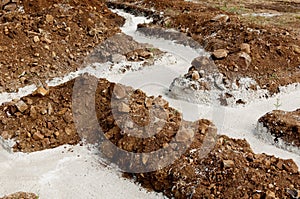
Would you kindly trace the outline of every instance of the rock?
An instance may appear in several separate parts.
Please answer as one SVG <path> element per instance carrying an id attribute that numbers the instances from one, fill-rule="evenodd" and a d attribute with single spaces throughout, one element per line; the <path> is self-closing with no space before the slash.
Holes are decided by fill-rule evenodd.
<path id="1" fill-rule="evenodd" d="M 266 193 L 266 195 L 265 199 L 275 199 L 276 197 L 275 193 L 271 191 L 268 190 Z"/>
<path id="2" fill-rule="evenodd" d="M 50 102 L 48 104 L 48 115 L 51 115 L 54 111 L 52 106 Z"/>
<path id="3" fill-rule="evenodd" d="M 234 161 L 230 160 L 223 160 L 223 167 L 226 168 L 233 168 L 235 164 Z"/>
<path id="4" fill-rule="evenodd" d="M 153 99 L 151 98 L 146 98 L 145 101 L 145 106 L 148 108 L 152 107 Z"/>
<path id="5" fill-rule="evenodd" d="M 229 16 L 224 14 L 220 14 L 211 19 L 211 21 L 216 22 L 224 23 L 228 22 L 230 18 L 229 17 Z"/>
<path id="6" fill-rule="evenodd" d="M 33 95 L 37 95 L 46 96 L 47 95 L 49 91 L 42 87 L 39 87 L 33 94 Z"/>
<path id="7" fill-rule="evenodd" d="M 122 102 L 119 106 L 118 109 L 120 112 L 129 113 L 130 111 L 130 107 L 126 104 Z"/>
<path id="8" fill-rule="evenodd" d="M 248 54 L 244 52 L 240 52 L 239 55 L 240 58 L 244 59 L 244 64 L 247 66 L 245 67 L 249 67 L 252 61 L 252 60 L 249 54 Z"/>
<path id="9" fill-rule="evenodd" d="M 46 22 L 49 23 L 53 23 L 54 19 L 55 18 L 51 15 L 47 14 L 46 17 Z"/>
<path id="10" fill-rule="evenodd" d="M 242 43 L 240 46 L 240 50 L 248 54 L 252 53 L 251 52 L 251 49 L 249 44 L 245 43 Z"/>
<path id="11" fill-rule="evenodd" d="M 149 52 L 145 50 L 142 50 L 138 52 L 139 57 L 141 57 L 147 59 L 151 57 L 153 57 L 153 53 Z"/>
<path id="12" fill-rule="evenodd" d="M 10 3 L 6 5 L 3 7 L 4 10 L 10 12 L 16 10 L 17 6 L 17 4 L 15 3 Z"/>
<path id="13" fill-rule="evenodd" d="M 221 90 L 226 90 L 226 88 L 223 82 L 223 74 L 219 73 L 218 73 L 214 75 L 214 83 L 217 88 Z"/>
<path id="14" fill-rule="evenodd" d="M 217 49 L 219 50 L 215 50 L 212 54 L 214 58 L 218 59 L 222 59 L 227 57 L 229 52 L 227 51 L 229 50 L 223 49 Z"/>
<path id="15" fill-rule="evenodd" d="M 155 105 L 159 106 L 163 108 L 168 107 L 169 103 L 164 99 L 160 96 L 158 98 L 157 96 L 154 100 Z"/>
<path id="16" fill-rule="evenodd" d="M 296 45 L 293 45 L 292 48 L 295 53 L 300 54 L 300 47 Z"/>
<path id="17" fill-rule="evenodd" d="M 9 34 L 9 30 L 7 26 L 5 26 L 4 29 L 4 34 L 7 35 Z"/>
<path id="18" fill-rule="evenodd" d="M 295 199 L 299 199 L 300 197 L 300 191 L 295 189 L 287 189 L 287 193 L 291 196 L 291 198 Z"/>
<path id="19" fill-rule="evenodd" d="M 28 105 L 22 100 L 20 100 L 15 104 L 18 110 L 23 113 L 25 111 L 28 109 Z"/>
<path id="20" fill-rule="evenodd" d="M 194 131 L 192 129 L 188 129 L 182 128 L 184 129 L 181 129 L 177 132 L 176 137 L 176 141 L 179 142 L 186 142 L 194 137 Z"/>
<path id="21" fill-rule="evenodd" d="M 125 61 L 126 61 L 126 56 L 119 54 L 112 54 L 110 58 L 110 61 L 113 63 L 119 63 Z"/>
<path id="22" fill-rule="evenodd" d="M 40 42 L 40 40 L 38 36 L 34 36 L 33 39 L 34 42 L 36 43 Z"/>
<path id="23" fill-rule="evenodd" d="M 195 81 L 200 79 L 200 73 L 199 75 L 198 71 L 193 71 L 192 74 L 192 79 L 195 80 Z"/>
<path id="24" fill-rule="evenodd" d="M 42 140 L 44 138 L 44 134 L 43 136 L 40 132 L 35 132 L 32 137 L 33 137 L 34 140 L 39 141 L 37 140 Z"/>
<path id="25" fill-rule="evenodd" d="M 1 137 L 4 139 L 11 139 L 12 137 L 11 133 L 10 135 L 8 131 L 4 131 L 1 133 Z"/>
<path id="26" fill-rule="evenodd" d="M 60 134 L 59 131 L 56 131 L 54 134 L 56 138 L 59 137 Z"/>
<path id="27" fill-rule="evenodd" d="M 210 73 L 213 72 L 217 71 L 217 68 L 213 60 L 208 57 L 204 56 L 200 56 L 196 58 L 195 58 L 192 62 L 191 64 L 193 68 L 194 66 L 196 70 L 200 72 L 201 71 Z"/>
<path id="28" fill-rule="evenodd" d="M 33 119 L 37 118 L 37 112 L 35 107 L 33 106 L 31 106 L 30 109 L 30 117 L 34 118 Z"/>
<path id="29" fill-rule="evenodd" d="M 113 92 L 115 97 L 118 99 L 122 99 L 126 97 L 127 95 L 126 89 L 124 88 L 125 87 L 119 84 L 116 84 L 114 87 L 114 88 Z"/>
<path id="30" fill-rule="evenodd" d="M 66 127 L 65 129 L 65 133 L 68 135 L 71 135 L 72 134 L 72 130 L 70 128 Z"/>
<path id="31" fill-rule="evenodd" d="M 282 165 L 285 170 L 291 173 L 295 173 L 294 174 L 298 173 L 298 167 L 295 162 L 291 159 L 286 159 L 288 160 L 285 160 L 283 165 Z"/>

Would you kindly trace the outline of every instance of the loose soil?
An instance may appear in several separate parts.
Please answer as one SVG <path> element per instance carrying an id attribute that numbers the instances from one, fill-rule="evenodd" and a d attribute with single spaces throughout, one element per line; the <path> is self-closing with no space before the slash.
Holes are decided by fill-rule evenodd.
<path id="1" fill-rule="evenodd" d="M 222 136 L 214 137 L 216 129 L 210 121 L 204 120 L 200 120 L 193 123 L 180 119 L 180 114 L 169 107 L 167 102 L 160 98 L 148 97 L 141 91 L 122 86 L 109 83 L 105 80 L 100 80 L 97 91 L 96 98 L 97 106 L 96 110 L 100 125 L 107 139 L 108 139 L 121 149 L 131 152 L 140 153 L 148 153 L 163 147 L 167 148 L 171 139 L 175 138 L 178 149 L 176 151 L 185 146 L 187 140 L 192 139 L 192 143 L 183 155 L 168 151 L 168 156 L 161 155 L 157 161 L 153 162 L 149 159 L 142 157 L 134 160 L 135 164 L 127 165 L 127 160 L 131 157 L 122 156 L 113 148 L 106 148 L 109 146 L 104 140 L 100 145 L 100 149 L 106 156 L 110 160 L 116 163 L 123 168 L 135 167 L 131 165 L 143 165 L 162 164 L 163 161 L 169 161 L 168 158 L 179 157 L 174 163 L 162 169 L 153 172 L 133 174 L 128 173 L 124 176 L 131 177 L 148 189 L 162 192 L 169 197 L 182 198 L 273 198 L 287 198 L 291 195 L 286 191 L 293 191 L 299 189 L 300 177 L 296 164 L 291 160 L 283 160 L 263 154 L 254 154 L 249 145 L 245 140 L 237 140 Z M 149 120 L 153 121 L 149 115 L 150 110 L 158 106 L 157 105 L 164 108 L 154 115 L 165 123 L 164 127 L 158 130 L 155 126 L 151 128 L 150 132 L 155 131 L 159 131 L 156 135 L 146 139 L 141 139 L 130 136 L 134 133 L 140 132 L 139 135 L 149 131 L 144 130 L 149 126 Z M 207 136 L 211 136 L 208 140 L 212 148 L 208 155 L 202 158 L 205 140 Z M 184 129 L 184 136 L 178 137 L 179 130 L 177 125 L 192 127 L 196 127 L 194 133 Z M 128 113 L 132 120 L 138 124 L 144 131 L 137 128 L 125 126 L 129 120 Z M 124 90 L 132 94 L 131 98 L 122 94 Z M 128 102 L 128 109 L 124 110 L 121 103 Z M 119 110 L 114 113 L 115 109 Z M 161 115 L 165 115 L 164 119 Z"/>
<path id="2" fill-rule="evenodd" d="M 32 193 L 19 192 L 17 193 L 11 194 L 3 197 L 0 199 L 37 199 L 38 197 L 37 195 Z"/>
<path id="3" fill-rule="evenodd" d="M 179 112 L 169 106 L 167 101 L 159 97 L 148 96 L 140 90 L 135 90 L 129 87 L 109 82 L 103 78 L 99 80 L 95 99 L 96 121 L 100 126 L 104 136 L 92 125 L 79 134 L 76 130 L 72 109 L 72 95 L 75 79 L 56 87 L 43 87 L 39 82 L 63 75 L 84 65 L 85 57 L 101 42 L 120 31 L 119 26 L 124 23 L 124 19 L 109 11 L 102 0 L 97 2 L 72 0 L 66 2 L 40 0 L 11 1 L 0 4 L 0 42 L 1 70 L 0 91 L 14 91 L 20 87 L 34 83 L 40 86 L 35 93 L 0 106 L 0 132 L 3 139 L 14 139 L 16 143 L 13 148 L 15 151 L 30 152 L 52 148 L 65 144 L 78 144 L 84 137 L 88 143 L 99 144 L 99 149 L 107 160 L 117 163 L 120 167 L 131 169 L 134 165 L 128 165 L 129 156 L 122 156 L 107 144 L 109 139 L 115 146 L 126 151 L 138 153 L 149 153 L 165 147 L 167 154 L 158 154 L 159 162 L 143 157 L 133 160 L 143 170 L 146 166 L 152 168 L 174 158 L 179 159 L 166 167 L 149 173 L 126 173 L 125 176 L 134 179 L 150 190 L 162 192 L 169 197 L 186 198 L 289 198 L 300 191 L 300 176 L 297 165 L 291 160 L 285 160 L 263 154 L 254 154 L 246 141 L 233 139 L 223 136 L 216 136 L 216 127 L 209 121 L 204 119 L 193 122 L 184 121 Z M 278 87 L 300 81 L 300 42 L 296 30 L 291 30 L 283 26 L 262 26 L 257 23 L 251 23 L 234 13 L 202 3 L 195 4 L 179 0 L 151 1 L 147 0 L 139 1 L 128 0 L 117 3 L 109 3 L 110 6 L 124 7 L 133 12 L 154 16 L 153 27 L 175 28 L 185 33 L 203 46 L 208 51 L 213 52 L 220 49 L 228 51 L 225 57 L 213 60 L 220 71 L 229 79 L 248 76 L 254 78 L 262 88 L 267 88 L 273 93 L 278 92 Z M 116 51 L 122 58 L 133 61 L 143 60 L 152 56 L 152 49 L 140 45 L 139 49 L 130 49 L 126 54 Z M 97 57 L 97 51 L 95 56 L 89 56 L 90 61 L 95 57 L 104 62 L 118 59 L 107 54 Z M 252 57 L 249 65 L 239 56 L 242 51 Z M 178 148 L 184 150 L 183 155 L 167 148 L 173 146 L 172 139 Z M 291 4 L 288 11 L 297 11 L 298 4 Z M 80 82 L 84 85 L 90 82 L 92 77 L 86 77 Z M 205 150 L 205 140 L 209 137 L 210 151 Z M 83 123 L 94 124 L 89 115 Z M 241 44 L 250 44 L 250 52 L 245 48 L 241 48 Z M 87 107 L 80 107 L 79 113 L 84 115 Z M 84 97 L 89 90 L 79 90 Z M 25 193 L 20 193 L 15 197 L 27 197 Z M 277 6 L 282 12 L 286 11 L 286 7 Z M 224 14 L 221 18 L 212 19 L 219 14 Z M 187 148 L 186 141 L 191 141 L 191 145 Z M 158 11 L 150 11 L 152 7 Z M 206 157 L 201 156 L 208 151 Z"/>
<path id="4" fill-rule="evenodd" d="M 197 4 L 180 0 L 174 1 L 170 0 L 162 1 L 136 1 L 129 0 L 125 1 L 114 1 L 107 3 L 111 7 L 122 8 L 137 14 L 137 10 L 147 16 L 154 16 L 154 23 L 146 26 L 156 27 L 173 28 L 185 33 L 203 46 L 208 51 L 213 53 L 217 50 L 223 50 L 227 55 L 220 57 L 213 57 L 218 69 L 224 76 L 232 81 L 240 77 L 250 77 L 256 80 L 261 88 L 265 88 L 269 90 L 271 94 L 279 91 L 279 87 L 300 81 L 300 47 L 299 34 L 287 28 L 291 26 L 280 27 L 271 24 L 263 26 L 257 23 L 251 23 L 240 19 L 240 15 L 207 5 L 205 2 L 198 1 Z M 150 11 L 153 7 L 156 11 Z M 141 29 L 147 25 L 140 26 Z M 245 44 L 248 46 L 246 49 Z"/>
<path id="5" fill-rule="evenodd" d="M 168 102 L 160 97 L 149 97 L 140 90 L 135 90 L 130 87 L 112 83 L 104 79 L 99 79 L 95 100 L 97 117 L 96 123 L 100 125 L 103 134 L 94 128 L 87 107 L 80 107 L 76 112 L 89 115 L 84 122 L 88 128 L 82 130 L 83 134 L 79 136 L 76 132 L 71 110 L 71 94 L 75 80 L 69 81 L 63 85 L 51 88 L 46 96 L 41 96 L 40 94 L 30 95 L 21 99 L 28 107 L 21 113 L 22 106 L 16 106 L 17 101 L 1 106 L 1 133 L 4 128 L 8 135 L 17 140 L 15 150 L 28 151 L 26 152 L 54 147 L 65 143 L 76 144 L 82 137 L 91 143 L 97 143 L 104 158 L 117 164 L 121 167 L 129 169 L 137 165 L 153 168 L 158 164 L 162 164 L 172 158 L 180 158 L 173 163 L 166 167 L 153 172 L 131 174 L 126 172 L 125 177 L 132 177 L 148 189 L 164 193 L 166 196 L 180 198 L 197 198 L 214 196 L 216 198 L 258 198 L 275 196 L 281 198 L 288 198 L 290 192 L 294 192 L 300 189 L 300 176 L 296 164 L 291 160 L 284 160 L 263 154 L 254 154 L 245 140 L 232 139 L 225 136 L 216 136 L 216 129 L 210 121 L 204 120 L 189 122 L 183 120 L 180 113 L 174 109 L 169 107 Z M 160 162 L 142 157 L 134 160 L 134 164 L 128 165 L 129 156 L 122 156 L 107 144 L 109 140 L 118 147 L 126 151 L 133 152 L 147 153 L 176 144 L 177 150 L 184 149 L 183 155 L 168 149 L 167 154 L 159 154 Z M 83 86 L 88 85 L 93 78 L 86 76 L 78 82 Z M 81 96 L 88 94 L 91 90 L 82 89 L 78 91 Z M 191 141 L 191 145 L 186 149 L 186 141 Z M 211 151 L 206 150 L 204 146 L 208 146 Z M 88 108 L 90 102 L 84 102 Z M 203 141 L 208 137 L 208 144 Z M 207 156 L 201 157 L 208 151 Z M 127 121 L 132 121 L 131 125 Z M 171 140 L 176 140 L 172 144 Z M 194 133 L 191 129 L 195 129 Z"/>
<path id="6" fill-rule="evenodd" d="M 120 31 L 119 26 L 123 25 L 124 19 L 113 13 L 108 9 L 102 1 L 81 1 L 73 0 L 69 1 L 43 0 L 34 1 L 30 0 L 22 1 L 3 1 L 8 3 L 0 7 L 0 65 L 1 69 L 0 92 L 7 91 L 11 92 L 25 85 L 35 84 L 38 85 L 46 80 L 56 77 L 62 76 L 81 67 L 87 55 L 92 52 L 95 46 L 116 33 Z M 16 5 L 14 7 L 7 5 Z"/>

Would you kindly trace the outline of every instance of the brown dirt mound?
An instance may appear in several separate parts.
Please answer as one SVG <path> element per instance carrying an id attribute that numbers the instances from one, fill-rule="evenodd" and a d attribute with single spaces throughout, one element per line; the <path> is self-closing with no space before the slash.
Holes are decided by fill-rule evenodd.
<path id="1" fill-rule="evenodd" d="M 159 12 L 164 12 L 163 17 L 155 18 L 154 26 L 159 26 L 167 28 L 174 28 L 185 33 L 201 44 L 207 51 L 214 52 L 218 50 L 226 51 L 226 55 L 214 59 L 218 67 L 219 71 L 232 81 L 238 77 L 250 77 L 256 80 L 261 88 L 267 88 L 271 93 L 278 92 L 278 87 L 300 81 L 300 55 L 300 46 L 299 35 L 294 34 L 286 29 L 273 26 L 263 26 L 253 23 L 248 23 L 240 20 L 238 15 L 234 14 L 215 8 L 210 7 L 201 1 L 197 3 L 187 2 L 181 0 L 151 1 L 145 0 L 143 1 L 114 1 L 109 3 L 110 6 L 122 8 L 126 7 L 127 10 L 134 10 L 131 12 L 138 10 L 147 12 L 151 8 L 157 9 L 156 16 L 159 16 Z"/>
<path id="2" fill-rule="evenodd" d="M 0 198 L 1 199 L 37 199 L 38 197 L 37 195 L 32 193 L 19 192 L 17 193 L 11 194 Z"/>
<path id="3" fill-rule="evenodd" d="M 73 119 L 71 106 L 72 98 L 72 82 L 67 83 L 50 89 L 45 96 L 41 96 L 41 94 L 33 94 L 16 101 L 4 104 L 1 106 L 0 119 L 0 126 L 1 136 L 6 139 L 15 139 L 17 144 L 13 147 L 15 151 L 30 152 L 56 147 L 65 144 L 77 144 L 80 139 L 75 130 Z"/>
<path id="4" fill-rule="evenodd" d="M 89 142 L 99 144 L 99 149 L 107 160 L 115 163 L 124 169 L 134 169 L 154 168 L 175 158 L 176 161 L 156 171 L 145 173 L 128 173 L 124 176 L 131 177 L 148 189 L 164 193 L 167 197 L 186 198 L 243 198 L 288 198 L 289 193 L 293 193 L 300 189 L 300 176 L 296 164 L 291 160 L 284 160 L 263 154 L 254 154 L 245 140 L 237 140 L 222 136 L 215 137 L 216 129 L 210 121 L 204 120 L 193 122 L 187 122 L 182 119 L 180 113 L 168 106 L 168 102 L 160 97 L 148 97 L 142 91 L 121 85 L 112 83 L 100 78 L 97 83 L 96 98 L 91 98 L 96 106 L 96 124 L 100 125 L 103 134 L 96 129 L 87 108 L 91 103 L 88 97 L 91 93 L 85 87 L 77 92 L 87 100 L 83 102 L 86 106 L 80 107 L 75 112 L 80 114 L 87 115 L 86 120 L 80 122 L 84 123 L 81 136 L 86 138 Z M 74 80 L 61 86 L 50 88 L 49 94 L 43 97 L 36 95 L 31 95 L 20 99 L 25 103 L 15 102 L 1 107 L 1 131 L 4 127 L 7 133 L 19 141 L 15 148 L 16 150 L 29 151 L 52 147 L 65 143 L 75 143 L 80 139 L 75 129 L 71 109 L 70 94 L 74 85 Z M 161 153 L 152 159 L 142 155 L 135 159 L 118 152 L 116 148 L 135 153 L 150 153 L 159 149 L 166 149 L 165 153 Z M 93 78 L 85 77 L 76 82 L 83 86 L 89 84 Z M 49 141 L 48 145 L 44 145 L 44 141 Z M 183 149 L 183 154 L 176 152 Z M 204 142 L 208 136 L 208 144 Z M 116 147 L 112 147 L 108 143 L 112 143 Z M 191 140 L 191 145 L 186 144 Z M 194 127 L 195 131 L 190 131 Z M 129 159 L 132 163 L 128 164 Z"/>
<path id="5" fill-rule="evenodd" d="M 300 109 L 298 109 L 298 110 L 290 112 L 277 110 L 272 111 L 261 117 L 258 121 L 260 123 L 265 127 L 269 130 L 265 133 L 269 133 L 274 137 L 275 143 L 279 138 L 283 140 L 288 145 L 294 146 L 300 148 Z"/>
<path id="6" fill-rule="evenodd" d="M 17 6 L 9 12 L 5 7 L 0 8 L 0 65 L 1 69 L 0 92 L 7 91 L 14 91 L 19 88 L 29 84 L 37 84 L 42 81 L 57 77 L 80 68 L 85 58 L 94 48 L 98 44 L 109 37 L 120 31 L 119 26 L 124 23 L 124 19 L 108 10 L 103 1 L 82 1 L 72 0 L 68 1 L 48 0 L 39 0 L 37 1 L 27 0 L 15 1 L 8 5 L 17 3 Z"/>

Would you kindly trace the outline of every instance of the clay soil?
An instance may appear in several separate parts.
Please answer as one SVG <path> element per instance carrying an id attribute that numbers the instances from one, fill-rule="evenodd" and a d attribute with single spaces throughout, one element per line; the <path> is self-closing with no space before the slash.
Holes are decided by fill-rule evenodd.
<path id="1" fill-rule="evenodd" d="M 238 7 L 239 2 L 231 1 L 227 4 L 223 2 L 227 7 L 223 8 L 217 3 L 203 1 L 187 2 L 180 0 L 168 0 L 162 1 L 156 0 L 152 1 L 146 0 L 140 1 L 128 0 L 126 1 L 112 1 L 107 4 L 112 7 L 122 8 L 135 13 L 139 12 L 149 16 L 154 16 L 154 21 L 151 27 L 157 27 L 172 28 L 181 31 L 200 43 L 207 51 L 212 52 L 221 49 L 227 51 L 227 55 L 214 61 L 220 71 L 227 78 L 233 81 L 239 77 L 250 77 L 256 80 L 261 88 L 267 88 L 271 93 L 275 93 L 279 91 L 279 86 L 282 86 L 300 81 L 300 56 L 299 25 L 291 25 L 291 23 L 287 23 L 279 25 L 271 22 L 278 22 L 278 19 L 271 19 L 269 23 L 262 24 L 259 20 L 252 16 L 242 15 L 246 13 L 250 14 L 256 12 L 269 11 L 273 12 L 275 8 L 279 13 L 293 12 L 293 16 L 294 24 L 299 24 L 299 18 L 297 15 L 299 8 L 297 3 L 279 2 L 272 1 L 267 3 L 264 8 L 262 3 L 256 2 L 247 2 Z M 239 8 L 243 5 L 250 8 L 244 10 L 244 13 L 238 12 Z M 242 45 L 247 44 L 250 48 L 245 50 Z M 226 17 L 214 18 L 219 15 L 226 15 Z M 251 58 L 245 58 L 245 51 Z M 269 21 L 266 17 L 264 21 Z M 258 9 L 263 7 L 265 10 Z M 282 6 L 275 6 L 278 4 Z M 240 54 L 244 51 L 243 55 Z"/>

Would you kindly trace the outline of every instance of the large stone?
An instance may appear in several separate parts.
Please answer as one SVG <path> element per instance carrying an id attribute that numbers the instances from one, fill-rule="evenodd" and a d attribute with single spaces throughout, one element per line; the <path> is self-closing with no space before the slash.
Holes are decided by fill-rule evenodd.
<path id="1" fill-rule="evenodd" d="M 229 52 L 227 51 L 229 50 L 223 49 L 217 49 L 219 50 L 215 50 L 212 54 L 214 58 L 218 59 L 222 59 L 227 57 Z"/>

